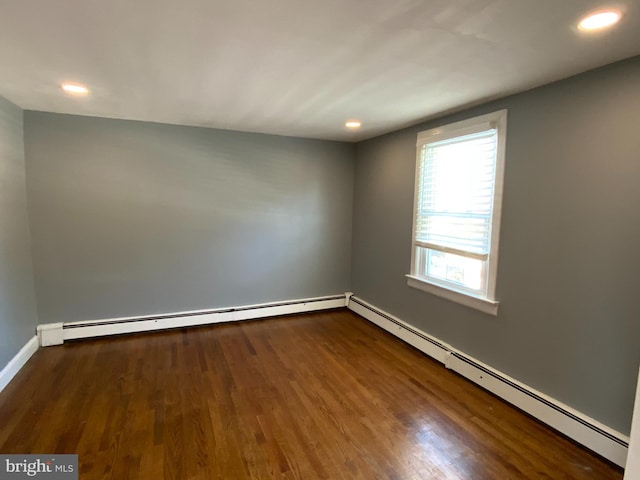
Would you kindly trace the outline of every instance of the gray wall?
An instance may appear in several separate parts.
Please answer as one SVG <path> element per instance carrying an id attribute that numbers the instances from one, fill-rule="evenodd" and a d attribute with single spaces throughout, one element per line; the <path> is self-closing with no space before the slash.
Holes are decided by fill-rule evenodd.
<path id="1" fill-rule="evenodd" d="M 25 182 L 25 166 L 23 142 L 23 111 L 0 96 L 0 371 L 9 362 L 35 333 L 37 317 L 33 280 L 33 269 L 31 257 Z"/>
<path id="2" fill-rule="evenodd" d="M 354 223 L 353 290 L 356 295 L 405 320 L 461 350 L 626 434 L 629 430 L 640 353 L 640 57 L 636 58 L 428 123 L 363 142 L 357 147 Z M 408 287 L 404 275 L 409 272 L 413 201 L 416 132 L 503 108 L 509 109 L 505 184 L 497 290 L 500 308 L 497 318 Z"/>
<path id="3" fill-rule="evenodd" d="M 25 111 L 25 146 L 37 296 L 41 323 L 143 315 L 312 297 L 345 292 L 350 286 L 354 146 L 350 144 L 149 123 L 54 114 Z"/>

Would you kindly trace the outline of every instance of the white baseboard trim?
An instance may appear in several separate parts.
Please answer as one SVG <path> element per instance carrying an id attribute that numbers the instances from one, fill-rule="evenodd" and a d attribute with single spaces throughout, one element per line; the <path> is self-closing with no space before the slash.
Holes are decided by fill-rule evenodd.
<path id="1" fill-rule="evenodd" d="M 0 392 L 4 389 L 26 363 L 38 349 L 38 337 L 34 335 L 22 348 L 8 363 L 0 372 Z"/>
<path id="2" fill-rule="evenodd" d="M 347 307 L 356 313 L 406 342 L 470 380 L 529 414 L 582 445 L 624 468 L 628 450 L 629 438 L 592 418 L 544 394 L 473 358 L 395 317 L 354 296 L 349 296 Z"/>
<path id="3" fill-rule="evenodd" d="M 191 311 L 149 316 L 127 317 L 77 322 L 58 323 L 46 324 L 38 326 L 38 334 L 41 346 L 60 345 L 66 340 L 71 340 L 120 334 L 143 332 L 202 325 L 247 320 L 345 307 L 347 302 L 346 293 L 332 296 L 312 298 L 216 309 Z"/>

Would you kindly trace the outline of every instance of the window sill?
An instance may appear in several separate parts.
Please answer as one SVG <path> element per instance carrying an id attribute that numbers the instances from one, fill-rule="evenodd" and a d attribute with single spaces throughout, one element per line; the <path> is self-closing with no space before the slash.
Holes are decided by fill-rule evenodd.
<path id="1" fill-rule="evenodd" d="M 499 302 L 475 296 L 465 293 L 449 289 L 429 282 L 421 278 L 407 274 L 407 283 L 409 286 L 463 305 L 483 312 L 497 317 Z"/>

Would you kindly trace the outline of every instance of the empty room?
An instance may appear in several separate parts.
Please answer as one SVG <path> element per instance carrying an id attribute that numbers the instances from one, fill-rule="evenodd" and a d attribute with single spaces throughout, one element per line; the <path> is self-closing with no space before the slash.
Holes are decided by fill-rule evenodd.
<path id="1" fill-rule="evenodd" d="M 497 480 L 519 479 L 640 480 L 640 396 L 637 391 L 640 356 L 640 133 L 640 5 L 635 1 L 550 0 L 248 1 L 1 0 L 0 5 L 0 479 L 292 479 Z"/>

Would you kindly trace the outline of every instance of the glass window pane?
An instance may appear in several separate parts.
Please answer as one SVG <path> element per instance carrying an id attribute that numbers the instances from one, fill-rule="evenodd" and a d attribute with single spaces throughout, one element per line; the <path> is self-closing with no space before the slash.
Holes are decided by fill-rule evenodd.
<path id="1" fill-rule="evenodd" d="M 483 289 L 484 261 L 428 249 L 427 250 L 425 270 L 426 275 L 438 278 L 464 287 L 473 290 L 480 291 Z"/>

